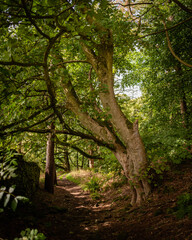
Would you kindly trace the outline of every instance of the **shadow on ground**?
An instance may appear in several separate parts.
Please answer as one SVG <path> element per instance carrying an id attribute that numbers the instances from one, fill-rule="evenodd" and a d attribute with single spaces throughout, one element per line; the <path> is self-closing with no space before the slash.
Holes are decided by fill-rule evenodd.
<path id="1" fill-rule="evenodd" d="M 145 203 L 141 207 L 130 210 L 129 203 L 129 198 L 122 198 L 115 202 L 117 191 L 108 193 L 108 198 L 103 199 L 99 202 L 94 201 L 90 198 L 89 194 L 85 192 L 78 186 L 64 178 L 58 181 L 58 186 L 56 186 L 54 195 L 45 192 L 41 187 L 35 196 L 33 204 L 29 206 L 20 205 L 16 213 L 10 212 L 0 214 L 0 238 L 11 240 L 19 236 L 22 229 L 29 228 L 36 228 L 40 232 L 44 233 L 48 240 L 192 240 L 192 220 L 187 217 L 183 219 L 177 219 L 175 215 L 170 210 L 174 208 L 177 200 L 177 196 L 183 192 L 187 192 L 191 187 L 192 174 L 191 165 L 184 167 L 180 175 L 178 173 L 170 173 L 162 186 L 155 191 Z M 168 188 L 171 191 L 164 191 Z"/>

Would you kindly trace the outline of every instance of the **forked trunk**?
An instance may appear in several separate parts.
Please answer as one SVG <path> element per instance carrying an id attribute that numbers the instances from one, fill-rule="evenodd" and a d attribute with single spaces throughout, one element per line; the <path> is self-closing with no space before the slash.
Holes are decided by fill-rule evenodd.
<path id="1" fill-rule="evenodd" d="M 134 124 L 132 136 L 127 146 L 126 152 L 124 149 L 119 148 L 118 147 L 114 153 L 116 157 L 122 166 L 129 183 L 131 191 L 131 205 L 140 205 L 142 201 L 146 199 L 146 198 L 149 194 L 151 189 L 149 182 L 147 180 L 145 170 L 146 172 L 147 164 L 147 160 L 144 146 L 139 133 L 138 128 L 138 124 L 136 121 Z"/>
<path id="2" fill-rule="evenodd" d="M 106 30 L 107 34 L 101 39 L 101 43 L 98 47 L 98 56 L 82 41 L 82 47 L 88 61 L 92 66 L 97 76 L 100 89 L 98 98 L 99 97 L 101 104 L 101 111 L 97 111 L 99 115 L 103 110 L 103 115 L 106 116 L 105 121 L 101 122 L 91 117 L 88 112 L 82 110 L 81 102 L 76 93 L 73 87 L 70 76 L 67 76 L 68 82 L 62 80 L 62 84 L 68 101 L 67 104 L 68 108 L 78 116 L 80 123 L 93 133 L 99 139 L 108 144 L 108 147 L 111 149 L 122 166 L 131 186 L 132 192 L 132 198 L 131 203 L 132 205 L 139 204 L 147 197 L 150 191 L 150 186 L 145 176 L 147 165 L 147 160 L 144 146 L 138 130 L 138 123 L 137 121 L 133 124 L 123 113 L 117 101 L 114 91 L 113 56 L 113 41 L 112 32 Z"/>

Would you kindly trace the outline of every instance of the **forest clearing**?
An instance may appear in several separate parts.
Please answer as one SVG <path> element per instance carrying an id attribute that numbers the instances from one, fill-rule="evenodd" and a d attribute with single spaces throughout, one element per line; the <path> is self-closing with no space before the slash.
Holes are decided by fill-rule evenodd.
<path id="1" fill-rule="evenodd" d="M 0 0 L 0 224 L 0 238 L 4 240 L 45 240 L 106 239 L 117 240 L 141 239 L 166 240 L 192 240 L 192 187 L 191 183 L 192 137 L 192 0 L 24 0 Z"/>

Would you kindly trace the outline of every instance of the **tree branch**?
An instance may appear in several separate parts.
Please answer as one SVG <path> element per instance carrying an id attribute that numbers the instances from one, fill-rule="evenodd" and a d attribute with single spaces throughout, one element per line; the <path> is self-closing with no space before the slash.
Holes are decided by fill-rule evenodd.
<path id="1" fill-rule="evenodd" d="M 171 0 L 174 2 L 183 10 L 186 12 L 191 13 L 192 13 L 192 9 L 190 9 L 181 3 L 180 1 L 176 0 Z"/>
<path id="2" fill-rule="evenodd" d="M 58 117 L 60 122 L 62 125 L 65 124 L 61 113 L 60 113 L 56 107 L 56 101 L 57 103 L 55 92 L 54 86 L 51 80 L 49 75 L 49 71 L 47 61 L 48 63 L 48 57 L 51 49 L 54 45 L 56 41 L 64 32 L 64 30 L 61 30 L 55 37 L 50 40 L 44 55 L 44 71 L 45 81 L 47 86 L 48 92 L 50 96 L 51 100 L 51 104 L 55 113 Z M 66 125 L 65 127 L 67 127 Z"/>
<path id="3" fill-rule="evenodd" d="M 167 28 L 166 29 L 155 32 L 142 36 L 136 39 L 138 39 L 138 40 L 146 37 L 154 35 L 168 31 L 173 29 L 182 24 L 183 24 L 188 21 L 192 19 L 192 16 L 178 23 L 171 27 Z"/>
<path id="4" fill-rule="evenodd" d="M 91 64 L 86 60 L 70 60 L 66 61 L 63 61 L 56 66 L 62 66 L 63 64 L 74 63 L 87 63 Z"/>
<path id="5" fill-rule="evenodd" d="M 0 65 L 11 66 L 18 66 L 25 67 L 38 66 L 41 67 L 39 66 L 44 66 L 44 63 L 37 63 L 39 62 L 35 63 L 26 63 L 18 62 L 13 60 L 11 61 L 0 61 Z"/>
<path id="6" fill-rule="evenodd" d="M 81 132 L 75 131 L 70 129 L 70 131 L 66 130 L 54 130 L 54 133 L 57 134 L 65 134 L 73 136 L 77 136 L 83 139 L 86 139 L 91 140 L 98 144 L 100 146 L 106 147 L 107 148 L 113 151 L 115 151 L 113 144 L 109 144 L 91 135 L 86 134 Z M 28 132 L 33 133 L 46 134 L 51 133 L 51 129 L 31 129 L 27 127 L 23 128 L 20 128 L 17 130 L 12 131 L 7 133 L 3 132 L 4 133 L 0 133 L 0 136 L 12 135 L 12 134 L 20 132 Z"/>
<path id="7" fill-rule="evenodd" d="M 42 113 L 42 111 L 46 111 L 50 109 L 52 106 L 47 106 L 49 107 L 40 110 L 34 113 L 30 116 L 28 118 L 24 118 L 16 122 L 9 124 L 5 126 L 1 126 L 0 131 L 3 131 L 7 129 L 18 125 L 27 121 L 31 120 Z"/>
<path id="8" fill-rule="evenodd" d="M 119 5 L 123 7 L 125 7 L 129 6 L 130 8 L 130 6 L 143 5 L 151 5 L 154 3 L 150 2 L 151 3 L 147 2 L 142 2 L 144 3 L 130 3 L 123 5 L 125 4 L 117 3 L 113 3 L 110 5 Z"/>
<path id="9" fill-rule="evenodd" d="M 56 136 L 56 140 L 57 144 L 64 146 L 70 147 L 71 148 L 77 151 L 84 156 L 88 158 L 97 159 L 103 159 L 99 156 L 96 156 L 90 155 L 82 150 L 78 147 L 74 145 L 64 142 L 60 141 Z"/>
<path id="10" fill-rule="evenodd" d="M 50 36 L 49 36 L 42 31 L 37 25 L 33 18 L 32 19 L 31 14 L 26 5 L 26 4 L 25 0 L 21 0 L 23 7 L 25 11 L 26 15 L 30 21 L 39 33 L 46 38 L 50 40 L 51 39 Z"/>
<path id="11" fill-rule="evenodd" d="M 168 30 L 167 30 L 165 21 L 163 20 L 164 27 L 166 32 L 166 36 L 168 44 L 168 47 L 173 56 L 181 63 L 188 67 L 192 68 L 192 65 L 187 63 L 178 57 L 175 53 L 172 47 L 168 33 Z"/>
<path id="12" fill-rule="evenodd" d="M 56 17 L 58 17 L 69 10 L 73 8 L 76 4 L 78 0 L 75 2 L 75 3 L 64 10 L 59 13 Z"/>

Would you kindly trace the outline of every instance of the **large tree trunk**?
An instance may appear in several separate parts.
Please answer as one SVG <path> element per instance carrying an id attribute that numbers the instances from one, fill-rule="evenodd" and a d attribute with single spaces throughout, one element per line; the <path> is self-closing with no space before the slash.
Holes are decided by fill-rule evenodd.
<path id="1" fill-rule="evenodd" d="M 56 171 L 55 169 L 54 154 L 54 134 L 52 133 L 50 133 L 48 137 L 47 145 L 46 158 L 46 162 L 45 179 L 45 190 L 49 192 L 50 193 L 54 193 L 54 187 Z M 50 127 L 53 131 L 55 129 L 53 122 Z"/>
<path id="2" fill-rule="evenodd" d="M 111 49 L 111 55 L 108 49 L 106 53 L 103 49 L 102 53 L 104 54 L 103 56 L 108 64 L 102 65 L 98 72 L 98 67 L 96 70 L 98 74 L 100 81 L 101 85 L 105 85 L 105 91 L 100 93 L 100 98 L 103 105 L 108 112 L 111 116 L 111 122 L 116 131 L 119 135 L 120 139 L 125 146 L 126 150 L 124 154 L 126 156 L 119 156 L 118 146 L 115 154 L 118 160 L 121 164 L 124 170 L 125 174 L 129 181 L 130 187 L 131 185 L 132 195 L 131 204 L 133 205 L 137 204 L 138 206 L 147 197 L 151 190 L 150 185 L 146 178 L 146 171 L 148 164 L 144 145 L 140 136 L 138 128 L 138 121 L 132 124 L 125 116 L 121 110 L 116 100 L 113 87 L 114 87 L 114 77 L 112 71 L 112 58 L 113 54 Z"/>
<path id="3" fill-rule="evenodd" d="M 130 186 L 131 192 L 131 204 L 134 205 L 140 205 L 146 198 L 149 194 L 151 190 L 151 188 L 146 176 L 146 171 L 147 165 L 148 165 L 146 156 L 145 149 L 138 130 L 138 122 L 136 121 L 133 126 L 132 136 L 130 140 L 129 141 L 129 145 L 126 150 L 126 152 L 124 148 L 118 147 L 117 147 L 115 152 L 114 153 L 114 154 L 122 166 L 126 177 L 127 177 Z"/>
<path id="4" fill-rule="evenodd" d="M 87 59 L 91 64 L 97 75 L 100 88 L 99 97 L 107 120 L 101 124 L 89 115 L 89 113 L 82 111 L 81 102 L 78 97 L 72 84 L 71 78 L 69 74 L 61 81 L 68 101 L 66 106 L 77 115 L 82 125 L 91 131 L 96 136 L 111 147 L 116 157 L 122 166 L 131 186 L 132 198 L 131 203 L 132 205 L 139 204 L 147 197 L 150 191 L 150 186 L 146 178 L 147 160 L 144 146 L 139 133 L 138 126 L 138 122 L 133 123 L 128 120 L 121 110 L 116 100 L 113 87 L 114 83 L 113 68 L 113 46 L 111 43 L 110 32 L 109 35 L 109 41 L 104 41 L 98 48 L 98 56 L 89 47 L 82 43 L 83 50 L 87 57 Z"/>

